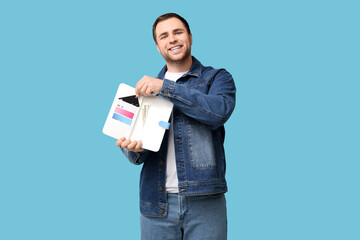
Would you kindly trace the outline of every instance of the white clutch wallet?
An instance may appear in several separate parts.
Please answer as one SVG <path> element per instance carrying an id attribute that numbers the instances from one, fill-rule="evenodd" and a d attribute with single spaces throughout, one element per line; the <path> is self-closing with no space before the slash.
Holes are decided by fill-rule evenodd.
<path id="1" fill-rule="evenodd" d="M 135 94 L 135 88 L 134 88 L 121 82 L 118 89 L 103 128 L 103 133 L 116 139 L 120 139 L 122 137 L 132 140 L 142 141 L 142 148 L 157 152 L 161 145 L 165 132 L 165 130 L 170 128 L 169 119 L 172 111 L 173 105 L 170 101 L 154 96 L 147 97 L 141 96 L 138 99 Z"/>

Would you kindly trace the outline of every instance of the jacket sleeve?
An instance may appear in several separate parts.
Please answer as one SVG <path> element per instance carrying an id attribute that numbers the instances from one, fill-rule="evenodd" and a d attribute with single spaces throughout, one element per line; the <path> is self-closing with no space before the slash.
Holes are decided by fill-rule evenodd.
<path id="1" fill-rule="evenodd" d="M 145 161 L 149 154 L 149 150 L 145 150 L 142 152 L 133 152 L 128 150 L 128 149 L 120 147 L 125 156 L 127 157 L 130 162 L 136 165 L 140 165 L 141 164 Z"/>
<path id="2" fill-rule="evenodd" d="M 187 88 L 186 84 L 181 84 L 165 79 L 160 93 L 159 95 L 170 100 L 181 111 L 186 115 L 197 120 L 198 121 L 208 125 L 213 129 L 215 129 L 223 125 L 228 119 L 233 111 L 235 106 L 236 88 L 232 76 L 225 69 L 221 69 L 213 78 L 207 94 L 201 92 L 196 89 Z"/>

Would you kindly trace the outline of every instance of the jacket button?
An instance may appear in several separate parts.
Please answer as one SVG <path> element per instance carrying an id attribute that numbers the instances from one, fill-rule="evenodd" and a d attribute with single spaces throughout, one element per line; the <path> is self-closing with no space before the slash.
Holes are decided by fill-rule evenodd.
<path id="1" fill-rule="evenodd" d="M 159 188 L 160 191 L 163 191 L 163 187 L 161 185 Z"/>
<path id="2" fill-rule="evenodd" d="M 164 91 L 165 94 L 168 94 L 168 90 L 167 87 Z"/>
<path id="3" fill-rule="evenodd" d="M 164 211 L 161 209 L 159 210 L 159 214 L 163 214 Z"/>
<path id="4" fill-rule="evenodd" d="M 161 164 L 159 165 L 162 165 L 164 164 L 164 161 L 162 160 L 161 159 L 159 163 Z"/>

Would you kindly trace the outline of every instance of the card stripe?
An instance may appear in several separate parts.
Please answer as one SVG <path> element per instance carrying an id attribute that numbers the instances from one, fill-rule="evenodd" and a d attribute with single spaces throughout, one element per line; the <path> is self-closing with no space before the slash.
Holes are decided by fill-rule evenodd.
<path id="1" fill-rule="evenodd" d="M 134 115 L 134 113 L 128 111 L 122 108 L 116 107 L 115 110 L 115 112 L 128 118 L 133 119 Z"/>
<path id="2" fill-rule="evenodd" d="M 112 118 L 126 124 L 130 126 L 132 122 L 132 120 L 116 113 L 114 113 Z"/>

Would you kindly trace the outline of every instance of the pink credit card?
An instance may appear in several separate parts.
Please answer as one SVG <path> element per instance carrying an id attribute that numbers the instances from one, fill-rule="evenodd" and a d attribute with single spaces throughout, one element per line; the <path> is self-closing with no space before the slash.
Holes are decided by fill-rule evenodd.
<path id="1" fill-rule="evenodd" d="M 115 112 L 119 114 L 128 118 L 133 119 L 134 115 L 134 113 L 126 110 L 122 108 L 116 107 L 115 110 Z"/>

